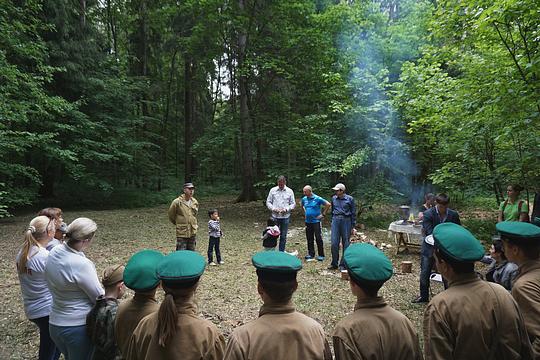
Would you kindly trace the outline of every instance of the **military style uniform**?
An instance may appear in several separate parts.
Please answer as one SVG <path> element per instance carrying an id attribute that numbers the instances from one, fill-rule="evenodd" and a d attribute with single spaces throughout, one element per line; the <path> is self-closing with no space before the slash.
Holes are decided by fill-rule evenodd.
<path id="1" fill-rule="evenodd" d="M 457 273 L 449 283 L 449 288 L 433 298 L 426 308 L 424 316 L 424 354 L 426 359 L 505 359 L 532 359 L 532 354 L 523 319 L 517 305 L 508 292 L 500 285 L 481 281 L 475 273 Z M 434 232 L 435 247 L 441 254 L 457 263 L 473 263 L 483 257 L 484 249 L 476 238 L 467 229 L 452 223 L 444 223 L 435 227 Z"/>
<path id="2" fill-rule="evenodd" d="M 449 283 L 449 288 L 433 298 L 425 310 L 424 319 L 424 341 L 425 359 L 431 359 L 532 359 L 530 345 L 523 318 L 516 303 L 505 288 L 497 284 L 483 281 L 474 273 L 462 275 Z"/>
<path id="3" fill-rule="evenodd" d="M 119 360 L 121 357 L 115 341 L 115 322 L 118 306 L 118 300 L 113 298 L 106 298 L 102 296 L 97 299 L 96 304 L 87 317 L 87 333 L 92 342 L 95 346 L 92 360 Z"/>
<path id="4" fill-rule="evenodd" d="M 125 358 L 131 360 L 166 360 L 171 359 L 197 360 L 201 359 L 208 360 L 219 360 L 223 359 L 225 344 L 224 338 L 215 325 L 210 321 L 200 318 L 197 314 L 196 307 L 189 296 L 189 300 L 177 294 L 182 294 L 177 290 L 186 289 L 185 295 L 191 296 L 195 286 L 198 282 L 206 267 L 206 261 L 201 255 L 193 251 L 181 250 L 171 253 L 163 258 L 157 266 L 156 273 L 166 291 L 170 291 L 165 301 L 169 301 L 172 295 L 177 312 L 176 325 L 176 331 L 167 341 L 165 346 L 159 345 L 159 311 L 151 314 L 142 319 L 134 331 L 129 343 Z M 166 315 L 173 317 L 173 313 Z"/>
<path id="5" fill-rule="evenodd" d="M 116 316 L 115 327 L 115 338 L 121 354 L 127 354 L 128 345 L 131 337 L 140 320 L 150 314 L 157 312 L 159 308 L 159 305 L 153 296 L 144 295 L 135 293 L 134 297 L 119 304 Z"/>
<path id="6" fill-rule="evenodd" d="M 228 360 L 254 359 L 261 360 L 273 360 L 277 359 L 296 360 L 331 360 L 332 356 L 322 326 L 314 320 L 296 311 L 292 302 L 285 303 L 286 299 L 281 304 L 271 299 L 269 293 L 260 311 L 258 319 L 252 321 L 234 330 L 229 340 L 224 358 Z M 303 267 L 299 259 L 284 252 L 259 252 L 252 257 L 252 263 L 256 267 L 260 285 L 262 281 L 284 284 L 296 284 L 296 274 Z"/>
<path id="7" fill-rule="evenodd" d="M 219 360 L 223 359 L 223 354 L 225 347 L 225 340 L 215 325 L 209 321 L 198 317 L 196 311 L 195 305 L 191 302 L 187 303 L 177 303 L 178 318 L 176 336 L 164 347 L 159 345 L 157 336 L 158 316 L 157 312 L 153 313 L 142 319 L 131 337 L 127 352 L 125 358 L 131 360 L 158 360 L 189 359 Z"/>
<path id="8" fill-rule="evenodd" d="M 535 359 L 540 359 L 540 259 L 532 259 L 518 265 L 518 273 L 515 279 L 511 292 L 523 315 L 528 335 L 532 345 Z M 529 223 L 521 222 L 501 222 L 496 225 L 496 229 L 500 234 L 503 242 L 511 242 L 518 246 L 523 245 L 528 245 L 534 247 L 540 246 L 540 227 Z M 523 251 L 527 252 L 528 246 L 522 247 Z"/>
<path id="9" fill-rule="evenodd" d="M 115 338 L 121 354 L 127 354 L 128 347 L 130 338 L 141 319 L 150 314 L 158 311 L 159 306 L 151 291 L 155 289 L 159 284 L 160 280 L 157 276 L 157 265 L 164 257 L 163 253 L 153 250 L 142 250 L 133 255 L 128 261 L 125 268 L 123 277 L 125 286 L 135 291 L 134 297 L 119 304 L 116 316 L 115 327 Z"/>
<path id="10" fill-rule="evenodd" d="M 417 360 L 422 358 L 418 337 L 413 325 L 403 314 L 389 306 L 382 297 L 359 296 L 353 312 L 338 323 L 333 334 L 334 352 L 337 360 L 369 359 L 392 360 Z M 346 250 L 344 256 L 344 264 L 349 273 L 352 282 L 360 287 L 372 286 L 378 288 L 393 275 L 392 263 L 380 250 L 369 244 L 352 244 Z"/>
<path id="11" fill-rule="evenodd" d="M 168 211 L 168 217 L 171 223 L 176 226 L 177 250 L 195 250 L 196 235 L 198 227 L 197 218 L 196 219 L 199 207 L 198 201 L 193 197 L 191 197 L 190 201 L 186 201 L 184 193 L 177 198 L 173 200 Z"/>
<path id="12" fill-rule="evenodd" d="M 228 343 L 225 359 L 231 360 L 250 359 L 264 360 L 287 359 L 331 359 L 331 352 L 321 325 L 307 316 L 296 311 L 292 303 L 284 305 L 276 305 L 266 304 L 261 307 L 258 319 L 252 321 L 247 324 L 236 329 L 231 336 Z"/>
<path id="13" fill-rule="evenodd" d="M 415 328 L 407 317 L 389 306 L 381 296 L 373 299 L 360 300 L 356 303 L 354 312 L 339 322 L 333 334 L 334 351 L 336 358 L 340 360 L 369 359 L 386 359 L 405 360 L 422 359 L 422 354 Z"/>
<path id="14" fill-rule="evenodd" d="M 516 301 L 523 315 L 525 321 L 525 325 L 535 354 L 535 358 L 540 358 L 540 261 L 536 260 L 525 263 L 519 267 L 519 272 L 514 283 L 512 290 L 512 295 Z"/>

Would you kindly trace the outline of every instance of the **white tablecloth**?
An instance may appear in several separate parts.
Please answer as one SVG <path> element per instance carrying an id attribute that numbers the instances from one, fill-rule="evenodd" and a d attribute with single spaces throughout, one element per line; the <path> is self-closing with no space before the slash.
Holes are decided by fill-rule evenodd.
<path id="1" fill-rule="evenodd" d="M 390 224 L 388 230 L 397 233 L 403 233 L 411 235 L 416 235 L 421 236 L 422 234 L 422 226 L 420 225 L 416 225 L 410 224 L 402 225 L 402 220 L 397 220 L 399 221 L 395 221 Z"/>

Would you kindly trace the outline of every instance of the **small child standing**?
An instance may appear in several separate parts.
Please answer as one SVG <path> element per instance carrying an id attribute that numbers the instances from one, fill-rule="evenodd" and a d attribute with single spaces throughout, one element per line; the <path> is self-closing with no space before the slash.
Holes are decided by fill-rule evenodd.
<path id="1" fill-rule="evenodd" d="M 116 315 L 118 307 L 118 299 L 122 298 L 125 292 L 125 288 L 123 278 L 124 266 L 118 265 L 106 267 L 103 273 L 102 282 L 105 290 L 105 294 L 97 298 L 96 303 L 87 316 L 86 323 L 86 330 L 88 335 L 95 347 L 94 350 L 92 360 L 118 360 L 122 358 L 116 343 L 114 334 Z"/>
<path id="2" fill-rule="evenodd" d="M 263 243 L 263 247 L 265 251 L 275 251 L 280 233 L 279 227 L 276 224 L 274 218 L 269 218 L 267 221 L 267 226 L 263 233 L 262 239 Z"/>
<path id="3" fill-rule="evenodd" d="M 216 259 L 218 264 L 224 264 L 224 261 L 222 261 L 220 250 L 220 239 L 222 235 L 223 237 L 223 232 L 221 231 L 219 214 L 217 209 L 213 209 L 207 212 L 210 218 L 208 225 L 209 243 L 208 250 L 208 265 L 215 266 L 216 264 L 213 260 L 213 251 L 215 248 L 216 255 Z"/>

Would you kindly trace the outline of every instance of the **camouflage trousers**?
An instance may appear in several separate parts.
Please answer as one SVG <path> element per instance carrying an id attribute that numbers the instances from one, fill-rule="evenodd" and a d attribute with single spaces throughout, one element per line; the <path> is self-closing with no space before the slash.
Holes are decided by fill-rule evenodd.
<path id="1" fill-rule="evenodd" d="M 177 237 L 176 246 L 176 250 L 190 250 L 195 251 L 196 245 L 196 236 L 193 236 L 189 238 L 179 237 Z"/>

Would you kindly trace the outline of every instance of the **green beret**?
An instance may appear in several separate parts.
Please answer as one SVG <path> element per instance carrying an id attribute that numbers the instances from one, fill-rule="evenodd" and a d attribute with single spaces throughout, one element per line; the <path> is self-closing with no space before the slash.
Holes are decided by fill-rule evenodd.
<path id="1" fill-rule="evenodd" d="M 452 259 L 459 262 L 473 262 L 482 259 L 484 255 L 484 249 L 478 240 L 472 234 L 472 233 L 463 227 L 454 223 L 441 223 L 433 229 L 434 244 L 439 250 Z"/>
<path id="2" fill-rule="evenodd" d="M 496 225 L 496 230 L 502 235 L 500 236 L 513 240 L 520 241 L 540 241 L 540 227 L 530 223 L 524 222 L 509 222 L 501 222 Z"/>
<path id="3" fill-rule="evenodd" d="M 123 279 L 126 286 L 131 289 L 137 291 L 145 291 L 153 289 L 160 283 L 156 273 L 157 265 L 164 257 L 163 253 L 153 250 L 143 250 L 134 254 L 129 260 L 124 270 Z"/>
<path id="4" fill-rule="evenodd" d="M 198 280 L 205 270 L 206 262 L 204 258 L 197 252 L 188 250 L 180 250 L 178 251 L 174 251 L 163 258 L 158 265 L 157 270 L 157 276 L 165 283 L 177 284 L 190 283 Z"/>
<path id="5" fill-rule="evenodd" d="M 256 267 L 259 278 L 276 281 L 287 281 L 296 279 L 296 274 L 302 267 L 301 261 L 296 257 L 283 252 L 269 251 L 263 251 L 255 254 L 252 258 L 252 264 Z"/>
<path id="6" fill-rule="evenodd" d="M 358 243 L 356 244 L 351 244 L 346 250 L 344 254 L 344 264 L 350 275 L 357 280 L 367 282 L 386 282 L 393 274 L 393 267 L 391 262 L 381 250 L 370 244 L 364 243 Z"/>

